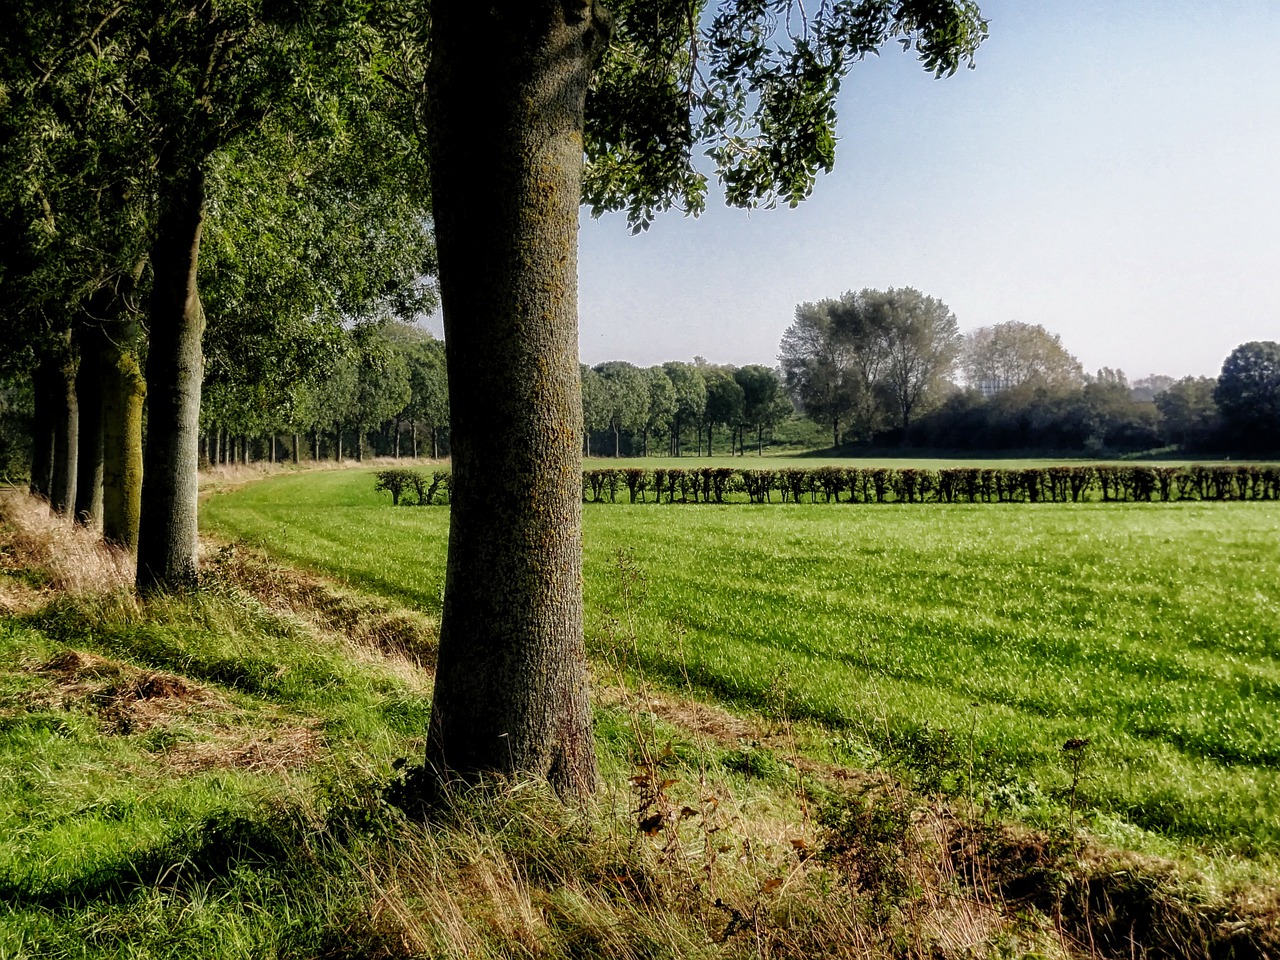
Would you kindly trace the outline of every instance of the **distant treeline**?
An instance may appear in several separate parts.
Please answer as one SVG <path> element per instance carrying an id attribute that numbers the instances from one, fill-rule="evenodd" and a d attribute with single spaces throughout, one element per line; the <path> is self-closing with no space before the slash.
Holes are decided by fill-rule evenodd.
<path id="1" fill-rule="evenodd" d="M 1113 465 L 1060 466 L 1044 468 L 988 468 L 962 467 L 938 469 L 824 466 L 815 468 L 739 469 L 728 467 L 591 469 L 583 472 L 583 502 L 721 503 L 740 502 L 761 503 L 972 503 L 1238 501 L 1280 500 L 1280 465 L 1210 465 L 1198 464 L 1185 466 Z M 375 474 L 375 490 L 391 492 L 393 505 L 447 503 L 451 474 L 391 468 Z"/>

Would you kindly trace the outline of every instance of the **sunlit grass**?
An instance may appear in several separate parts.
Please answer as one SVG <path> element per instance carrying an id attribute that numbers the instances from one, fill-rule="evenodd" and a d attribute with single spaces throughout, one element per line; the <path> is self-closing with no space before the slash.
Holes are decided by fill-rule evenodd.
<path id="1" fill-rule="evenodd" d="M 909 769 L 922 785 L 961 793 L 1028 817 L 1057 816 L 1069 801 L 1072 775 L 1061 748 L 1068 739 L 1089 740 L 1075 798 L 1099 828 L 1118 835 L 1145 830 L 1209 850 L 1274 855 L 1280 846 L 1280 507 L 1273 503 L 1079 505 L 588 505 L 584 513 L 589 638 L 596 656 L 607 658 L 607 620 L 620 612 L 618 557 L 648 581 L 644 599 L 635 610 L 645 670 L 745 707 L 815 721 L 832 759 Z M 246 537 L 287 558 L 428 610 L 439 609 L 448 518 L 447 508 L 392 507 L 375 493 L 368 471 L 286 476 L 213 498 L 204 505 L 207 528 L 225 537 Z"/>

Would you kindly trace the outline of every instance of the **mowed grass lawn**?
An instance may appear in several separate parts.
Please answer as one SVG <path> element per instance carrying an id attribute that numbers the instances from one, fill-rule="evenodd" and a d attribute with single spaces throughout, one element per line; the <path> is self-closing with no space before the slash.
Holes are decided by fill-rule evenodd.
<path id="1" fill-rule="evenodd" d="M 906 769 L 922 786 L 952 791 L 1021 816 L 1059 818 L 1073 806 L 1107 837 L 1142 845 L 1160 835 L 1180 846 L 1273 859 L 1280 851 L 1280 503 L 1260 503 L 904 505 L 587 505 L 584 511 L 588 632 L 595 656 L 612 660 L 613 620 L 634 624 L 635 645 L 646 673 L 735 704 L 811 722 L 806 742 L 839 762 Z M 282 557 L 421 608 L 438 610 L 444 577 L 448 508 L 391 507 L 388 495 L 374 493 L 371 470 L 288 474 L 211 497 L 202 508 L 205 527 L 223 538 L 246 538 Z M 626 602 L 621 582 L 636 573 L 644 580 L 639 601 Z M 1085 739 L 1078 768 L 1063 744 Z M 631 626 L 620 631 L 629 649 Z"/>

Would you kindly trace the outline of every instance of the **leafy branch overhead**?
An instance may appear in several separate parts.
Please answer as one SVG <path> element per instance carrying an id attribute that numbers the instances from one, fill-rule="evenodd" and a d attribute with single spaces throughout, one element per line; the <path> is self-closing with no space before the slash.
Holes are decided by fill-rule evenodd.
<path id="1" fill-rule="evenodd" d="M 818 173 L 833 168 L 836 145 L 836 98 L 852 65 L 895 41 L 938 77 L 950 75 L 962 65 L 970 65 L 988 30 L 976 4 L 967 0 L 828 0 L 809 6 L 797 0 L 724 0 L 713 8 L 702 0 L 620 0 L 611 4 L 612 39 L 586 101 L 584 199 L 595 215 L 624 209 L 634 230 L 645 229 L 657 213 L 673 207 L 695 215 L 704 210 L 709 176 L 714 175 L 724 186 L 726 203 L 742 207 L 773 206 L 781 200 L 793 207 L 808 196 Z M 710 162 L 711 173 L 697 155 L 700 150 Z"/>

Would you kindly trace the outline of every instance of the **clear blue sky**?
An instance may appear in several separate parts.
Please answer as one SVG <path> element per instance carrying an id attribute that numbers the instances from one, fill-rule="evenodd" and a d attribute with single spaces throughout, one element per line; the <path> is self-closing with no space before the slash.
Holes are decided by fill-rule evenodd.
<path id="1" fill-rule="evenodd" d="M 1214 375 L 1233 346 L 1249 340 L 1280 339 L 1280 0 L 1163 0 L 985 0 L 991 36 L 979 52 L 977 68 L 937 82 L 896 46 L 854 68 L 841 95 L 837 165 L 801 207 L 750 212 L 726 209 L 714 195 L 701 219 L 665 214 L 645 235 L 631 236 L 622 217 L 582 218 L 580 263 L 581 355 L 586 363 L 622 358 L 643 365 L 701 355 L 715 362 L 772 364 L 796 304 L 864 287 L 913 286 L 950 304 L 963 330 L 1013 319 L 1045 325 L 1091 370 L 1104 365 L 1123 368 L 1133 380 L 1151 373 Z"/>

